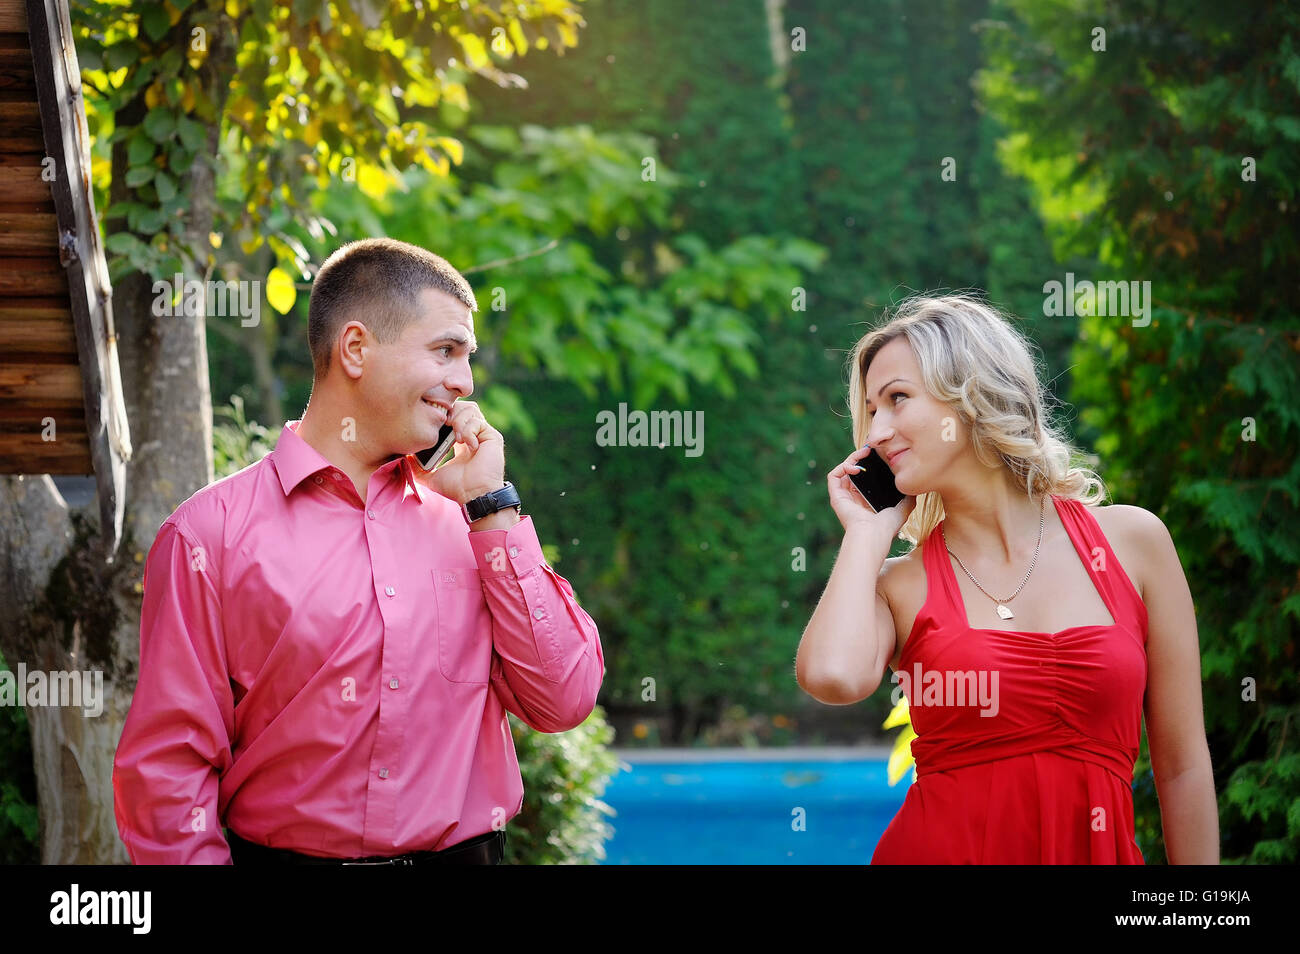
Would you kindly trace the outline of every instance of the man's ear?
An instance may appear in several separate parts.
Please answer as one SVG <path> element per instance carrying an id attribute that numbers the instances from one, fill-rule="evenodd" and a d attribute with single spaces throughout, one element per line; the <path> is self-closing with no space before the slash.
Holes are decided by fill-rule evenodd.
<path id="1" fill-rule="evenodd" d="M 358 321 L 348 321 L 340 331 L 336 347 L 336 356 L 343 372 L 350 380 L 358 380 L 361 376 L 367 356 L 372 351 L 373 339 L 365 325 Z"/>

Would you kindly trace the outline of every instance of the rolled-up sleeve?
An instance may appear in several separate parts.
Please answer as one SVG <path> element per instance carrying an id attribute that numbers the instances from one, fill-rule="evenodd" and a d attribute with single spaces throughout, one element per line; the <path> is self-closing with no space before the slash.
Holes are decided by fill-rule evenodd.
<path id="1" fill-rule="evenodd" d="M 234 705 L 225 651 L 215 556 L 172 518 L 162 526 L 146 560 L 141 620 L 139 677 L 113 763 L 114 818 L 132 861 L 137 864 L 230 864 L 231 858 L 218 813 L 219 777 L 231 766 Z"/>
<path id="2" fill-rule="evenodd" d="M 494 659 L 491 686 L 505 708 L 540 732 L 562 732 L 580 725 L 592 712 L 604 674 L 603 653 L 596 624 L 577 602 L 571 585 L 546 563 L 530 516 L 525 516 L 511 528 L 470 532 L 469 539 L 479 568 L 484 594 L 492 620 Z"/>

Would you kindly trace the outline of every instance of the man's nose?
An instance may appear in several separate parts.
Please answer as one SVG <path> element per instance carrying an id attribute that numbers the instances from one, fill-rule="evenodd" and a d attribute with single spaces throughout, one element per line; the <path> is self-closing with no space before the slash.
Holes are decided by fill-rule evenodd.
<path id="1" fill-rule="evenodd" d="M 446 384 L 449 389 L 457 392 L 461 398 L 468 398 L 474 391 L 472 370 L 467 358 L 466 358 L 458 362 L 454 370 L 446 380 Z"/>

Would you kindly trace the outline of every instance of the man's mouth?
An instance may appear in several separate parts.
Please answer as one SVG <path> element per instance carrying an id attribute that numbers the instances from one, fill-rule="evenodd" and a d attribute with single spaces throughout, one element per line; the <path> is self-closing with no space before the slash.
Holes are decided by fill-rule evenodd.
<path id="1" fill-rule="evenodd" d="M 442 402 L 433 401 L 427 398 L 422 398 L 424 403 L 432 407 L 442 410 L 445 414 L 450 415 L 450 408 Z"/>

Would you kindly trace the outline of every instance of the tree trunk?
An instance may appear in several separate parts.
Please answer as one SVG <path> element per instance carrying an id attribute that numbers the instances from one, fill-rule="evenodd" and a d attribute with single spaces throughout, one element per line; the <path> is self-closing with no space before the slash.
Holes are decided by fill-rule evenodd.
<path id="1" fill-rule="evenodd" d="M 43 864 L 113 864 L 129 860 L 116 828 L 111 781 L 113 759 L 137 677 L 143 561 L 161 524 L 179 504 L 213 479 L 211 415 L 204 317 L 154 317 L 152 310 L 154 276 L 134 273 L 119 281 L 112 296 L 126 406 L 134 452 L 127 468 L 125 515 L 120 555 L 111 565 L 105 561 L 96 502 L 87 512 L 71 511 L 48 475 L 0 477 L 0 525 L 6 544 L 0 560 L 0 617 L 9 623 L 0 633 L 0 649 L 14 670 L 102 672 L 103 712 L 94 717 L 72 707 L 28 707 L 41 825 Z M 207 147 L 193 165 L 184 184 L 191 201 L 182 238 L 198 257 L 196 279 L 206 268 L 214 216 L 214 174 L 209 158 L 219 156 L 218 127 L 209 125 Z M 225 86 L 219 73 L 230 66 L 225 38 L 217 30 L 199 75 L 219 117 L 224 109 Z M 136 198 L 123 184 L 127 165 L 124 141 L 113 146 L 112 203 Z M 146 110 L 140 98 L 117 113 L 118 126 L 139 124 Z"/>

